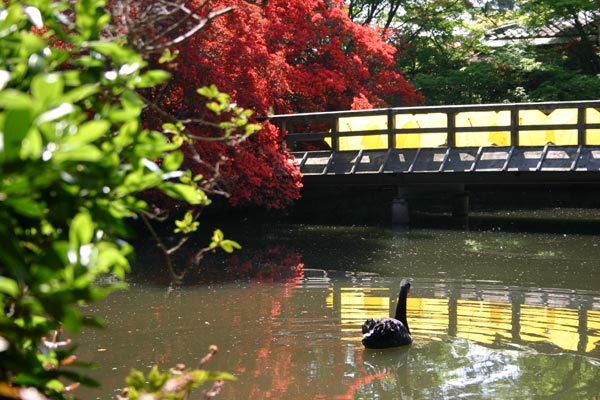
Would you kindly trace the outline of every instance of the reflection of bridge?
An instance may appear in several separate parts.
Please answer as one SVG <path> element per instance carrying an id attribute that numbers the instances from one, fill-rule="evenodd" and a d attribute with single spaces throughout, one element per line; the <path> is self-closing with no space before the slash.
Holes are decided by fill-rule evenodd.
<path id="1" fill-rule="evenodd" d="M 438 336 L 448 335 L 466 339 L 488 345 L 497 344 L 522 344 L 531 345 L 539 342 L 550 343 L 561 349 L 581 353 L 597 353 L 600 349 L 600 304 L 587 304 L 571 298 L 567 294 L 551 293 L 508 291 L 500 294 L 497 290 L 472 292 L 467 288 L 455 290 L 441 287 L 430 293 L 425 293 L 428 297 L 417 298 L 408 297 L 408 321 L 414 336 Z M 386 317 L 390 315 L 390 308 L 395 308 L 395 302 L 389 302 L 397 295 L 384 288 L 333 287 L 327 300 L 328 306 L 339 312 L 342 324 L 347 325 L 348 330 L 356 331 L 359 324 L 369 317 Z"/>
<path id="2" fill-rule="evenodd" d="M 570 102 L 472 105 L 465 106 L 409 107 L 370 110 L 277 115 L 270 118 L 285 131 L 287 144 L 296 158 L 296 163 L 303 175 L 305 185 L 394 185 L 400 188 L 398 201 L 393 206 L 395 219 L 402 223 L 406 207 L 407 187 L 414 186 L 442 185 L 456 194 L 454 214 L 466 214 L 468 205 L 464 190 L 464 184 L 515 183 L 537 184 L 576 183 L 600 182 L 600 101 Z"/>

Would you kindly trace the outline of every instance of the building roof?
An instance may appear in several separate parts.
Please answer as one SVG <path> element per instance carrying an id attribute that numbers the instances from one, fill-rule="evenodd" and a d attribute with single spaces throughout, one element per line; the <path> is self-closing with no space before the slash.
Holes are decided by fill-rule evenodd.
<path id="1" fill-rule="evenodd" d="M 548 45 L 566 43 L 576 39 L 580 37 L 575 26 L 575 22 L 572 18 L 571 20 L 560 20 L 538 28 L 527 28 L 519 25 L 515 22 L 509 23 L 488 31 L 485 36 L 484 42 L 487 46 L 496 47 L 517 43 L 526 43 L 534 45 Z M 578 17 L 579 21 L 586 27 L 591 37 L 596 38 L 598 33 L 598 27 L 596 23 L 600 13 L 581 12 Z"/>

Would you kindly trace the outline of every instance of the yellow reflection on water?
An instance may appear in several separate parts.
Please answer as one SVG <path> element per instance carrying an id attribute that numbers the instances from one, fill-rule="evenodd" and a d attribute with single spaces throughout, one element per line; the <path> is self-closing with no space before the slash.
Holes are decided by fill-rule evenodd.
<path id="1" fill-rule="evenodd" d="M 572 308 L 525 304 L 512 304 L 508 302 L 436 298 L 419 298 L 409 297 L 407 301 L 408 320 L 411 331 L 415 336 L 437 337 L 448 334 L 483 344 L 518 342 L 533 343 L 541 342 L 550 343 L 564 350 L 573 351 L 591 352 L 600 345 L 600 311 L 594 310 L 580 311 Z M 395 301 L 390 303 L 389 290 L 380 288 L 332 288 L 327 298 L 327 307 L 338 312 L 343 332 L 356 332 L 358 326 L 368 318 L 388 317 L 394 313 Z"/>
<path id="2" fill-rule="evenodd" d="M 587 343 L 585 350 L 585 352 L 589 352 L 600 346 L 600 311 L 588 310 L 586 313 L 587 323 L 589 331 Z"/>
<path id="3" fill-rule="evenodd" d="M 521 335 L 522 339 L 530 342 L 545 341 L 551 342 L 566 350 L 577 351 L 579 341 L 578 324 L 578 314 L 577 310 L 562 308 L 549 308 L 538 306 L 524 305 L 521 310 L 521 320 L 523 323 L 521 331 Z"/>
<path id="4" fill-rule="evenodd" d="M 369 289 L 367 290 L 355 288 L 342 288 L 339 294 L 339 310 L 342 327 L 342 331 L 356 331 L 355 326 L 362 323 L 368 318 L 389 317 L 389 306 L 390 300 L 387 294 L 387 289 Z M 334 304 L 336 301 L 334 292 L 330 288 L 330 292 L 327 298 L 327 306 L 332 309 L 338 308 Z M 344 327 L 344 325 L 352 325 L 352 327 Z"/>
<path id="5" fill-rule="evenodd" d="M 490 344 L 497 342 L 503 338 L 510 338 L 512 325 L 511 304 L 507 303 L 495 302 L 464 300 L 457 300 L 457 336 L 463 338 L 486 344 Z"/>
<path id="6" fill-rule="evenodd" d="M 411 297 L 407 299 L 407 307 L 409 315 L 409 325 L 412 335 L 422 335 L 427 334 L 440 335 L 448 333 L 449 320 L 448 311 L 448 299 L 424 298 L 417 298 Z"/>

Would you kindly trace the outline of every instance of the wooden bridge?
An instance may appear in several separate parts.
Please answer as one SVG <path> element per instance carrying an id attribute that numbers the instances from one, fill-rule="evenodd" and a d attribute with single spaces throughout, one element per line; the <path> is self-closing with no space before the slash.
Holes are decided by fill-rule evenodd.
<path id="1" fill-rule="evenodd" d="M 400 188 L 399 201 L 405 196 L 408 187 L 450 186 L 459 194 L 464 192 L 464 185 L 497 183 L 530 184 L 600 183 L 600 101 L 578 101 L 574 102 L 552 102 L 392 108 L 368 110 L 294 114 L 272 116 L 271 120 L 286 132 L 286 142 L 295 157 L 296 164 L 302 173 L 305 185 L 394 185 Z M 454 208 L 457 214 L 466 212 L 467 203 Z"/>

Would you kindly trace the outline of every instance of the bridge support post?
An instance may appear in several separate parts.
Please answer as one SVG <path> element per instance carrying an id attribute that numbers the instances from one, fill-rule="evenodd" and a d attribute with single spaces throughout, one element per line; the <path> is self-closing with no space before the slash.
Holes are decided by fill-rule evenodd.
<path id="1" fill-rule="evenodd" d="M 467 217 L 469 212 L 469 198 L 468 193 L 463 190 L 453 194 L 452 199 L 452 215 L 455 217 Z"/>
<path id="2" fill-rule="evenodd" d="M 403 198 L 395 198 L 392 202 L 392 225 L 409 225 L 409 208 L 407 199 Z"/>
<path id="3" fill-rule="evenodd" d="M 391 216 L 393 225 L 409 225 L 410 221 L 410 214 L 409 199 L 433 197 L 434 198 L 442 198 L 446 201 L 450 201 L 452 216 L 459 219 L 467 219 L 469 211 L 469 196 L 465 189 L 464 185 L 458 185 L 453 184 L 449 185 L 438 185 L 434 188 L 423 186 L 398 186 L 395 198 L 393 198 L 391 206 Z"/>
<path id="4" fill-rule="evenodd" d="M 408 225 L 410 220 L 409 216 L 410 214 L 409 212 L 408 195 L 406 191 L 399 187 L 397 191 L 397 195 L 392 201 L 392 225 Z"/>

